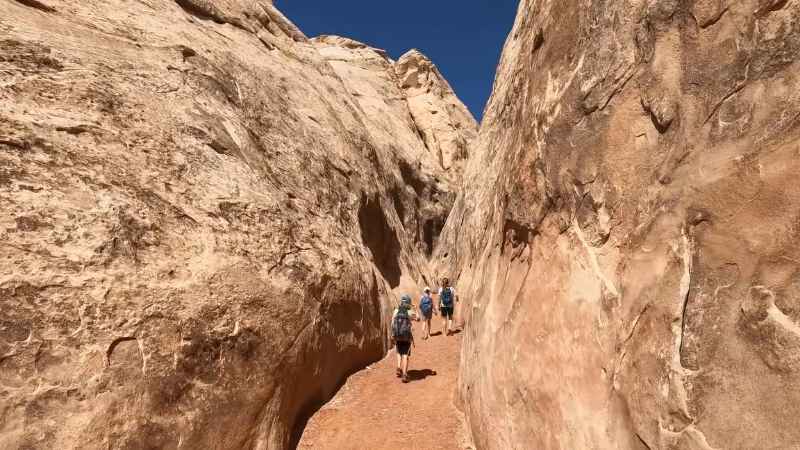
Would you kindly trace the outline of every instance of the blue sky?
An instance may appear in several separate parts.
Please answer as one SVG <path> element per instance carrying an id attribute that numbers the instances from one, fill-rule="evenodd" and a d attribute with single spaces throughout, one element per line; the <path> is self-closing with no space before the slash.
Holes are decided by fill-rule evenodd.
<path id="1" fill-rule="evenodd" d="M 411 48 L 417 48 L 428 56 L 439 68 L 463 102 L 469 107 L 476 119 L 480 120 L 491 89 L 502 46 L 512 26 L 518 4 L 518 0 L 409 0 L 397 1 L 375 0 L 275 0 L 276 6 L 310 37 L 322 34 L 333 34 L 345 36 L 385 50 L 395 59 Z"/>

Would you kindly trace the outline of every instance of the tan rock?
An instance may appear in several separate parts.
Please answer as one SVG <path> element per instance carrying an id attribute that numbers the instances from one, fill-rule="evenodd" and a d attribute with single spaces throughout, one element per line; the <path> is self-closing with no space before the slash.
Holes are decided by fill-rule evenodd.
<path id="1" fill-rule="evenodd" d="M 467 300 L 465 344 L 462 352 L 461 395 L 478 448 L 597 449 L 711 449 L 794 448 L 800 443 L 798 381 L 800 241 L 800 186 L 795 179 L 800 166 L 800 79 L 800 3 L 746 0 L 738 2 L 616 1 L 548 2 L 524 0 L 503 54 L 491 100 L 465 176 L 465 193 L 458 198 L 435 253 L 438 272 L 452 274 L 462 298 Z"/>
<path id="2" fill-rule="evenodd" d="M 465 162 L 469 156 L 469 147 L 477 133 L 477 123 L 468 110 L 456 96 L 449 84 L 436 67 L 427 57 L 417 50 L 411 50 L 405 54 L 396 62 L 395 69 L 402 89 L 406 95 L 411 113 L 424 140 L 427 150 L 438 160 L 440 167 L 448 172 L 456 185 L 460 186 L 460 178 Z"/>
<path id="3" fill-rule="evenodd" d="M 393 170 L 386 182 L 391 188 L 393 205 L 411 241 L 416 242 L 423 254 L 430 255 L 451 208 L 461 180 L 460 166 L 442 166 L 442 154 L 451 158 L 455 142 L 463 146 L 464 156 L 467 148 L 477 134 L 477 124 L 429 59 L 417 51 L 410 51 L 396 63 L 389 58 L 386 52 L 346 38 L 335 36 L 323 36 L 312 39 L 320 52 L 328 61 L 357 102 L 361 118 L 383 156 L 379 166 Z M 421 84 L 408 85 L 407 80 L 412 74 L 425 78 L 424 85 L 428 93 L 420 92 Z"/>
<path id="4" fill-rule="evenodd" d="M 412 182 L 403 178 L 400 163 L 421 152 L 419 143 L 405 137 L 392 148 L 365 120 L 364 108 L 313 44 L 268 1 L 143 0 L 137 1 L 0 0 L 0 261 L 0 448 L 215 448 L 290 448 L 310 412 L 333 394 L 345 375 L 383 356 L 386 348 L 386 319 L 398 291 L 425 281 L 425 257 L 397 214 L 393 191 L 407 192 Z M 414 176 L 428 176 L 412 167 Z"/>

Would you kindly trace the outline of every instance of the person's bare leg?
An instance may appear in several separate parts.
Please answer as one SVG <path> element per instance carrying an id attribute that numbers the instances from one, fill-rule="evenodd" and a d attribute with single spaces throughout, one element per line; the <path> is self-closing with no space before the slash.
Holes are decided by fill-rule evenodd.
<path id="1" fill-rule="evenodd" d="M 397 356 L 397 368 L 396 372 L 398 372 L 398 376 L 402 375 L 402 361 L 403 357 L 398 351 Z"/>
<path id="2" fill-rule="evenodd" d="M 409 359 L 408 355 L 403 355 L 402 360 L 402 369 L 404 376 L 407 376 L 408 372 L 408 365 Z"/>

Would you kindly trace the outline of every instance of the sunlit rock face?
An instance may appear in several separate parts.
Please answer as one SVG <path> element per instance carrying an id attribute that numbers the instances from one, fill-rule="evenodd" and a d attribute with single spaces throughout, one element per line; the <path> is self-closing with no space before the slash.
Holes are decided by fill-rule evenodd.
<path id="1" fill-rule="evenodd" d="M 432 62 L 419 51 L 411 50 L 395 62 L 384 51 L 347 38 L 336 36 L 321 36 L 312 41 L 342 80 L 348 92 L 355 98 L 364 123 L 386 160 L 381 161 L 381 166 L 394 171 L 386 183 L 391 186 L 394 207 L 410 240 L 416 243 L 420 251 L 427 256 L 431 254 L 460 187 L 464 162 L 468 156 L 468 147 L 477 135 L 477 123 Z"/>
<path id="2" fill-rule="evenodd" d="M 423 158 L 424 138 L 404 136 L 392 146 L 373 124 L 401 125 L 381 116 L 395 111 L 368 110 L 326 56 L 268 1 L 141 0 L 0 0 L 0 261 L 0 448 L 108 449 L 190 448 L 194 449 L 291 448 L 308 414 L 332 394 L 345 375 L 383 356 L 386 348 L 386 317 L 399 290 L 426 281 L 424 243 L 398 203 L 420 200 L 419 212 L 454 192 L 433 180 L 440 170 Z M 418 122 L 403 116 L 404 127 Z"/>
<path id="3" fill-rule="evenodd" d="M 460 185 L 461 172 L 470 154 L 469 148 L 477 133 L 477 125 L 472 115 L 457 97 L 447 81 L 433 63 L 423 54 L 417 50 L 412 50 L 401 56 L 395 65 L 395 70 L 400 86 L 406 97 L 411 114 L 417 125 L 418 131 L 424 140 L 426 150 L 436 158 L 440 168 L 444 169 L 456 185 Z"/>
<path id="4" fill-rule="evenodd" d="M 466 333 L 462 359 L 460 395 L 479 448 L 624 449 L 795 448 L 800 442 L 800 392 L 794 388 L 800 381 L 800 190 L 796 177 L 800 167 L 800 3 L 788 1 L 523 1 L 505 48 L 480 134 L 466 170 L 464 194 L 457 200 L 434 255 L 439 273 L 452 273 L 465 304 Z"/>

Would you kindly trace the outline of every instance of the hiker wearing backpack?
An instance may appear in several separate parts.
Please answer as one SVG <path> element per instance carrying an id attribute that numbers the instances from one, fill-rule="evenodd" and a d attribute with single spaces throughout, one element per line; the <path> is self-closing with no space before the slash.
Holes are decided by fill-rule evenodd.
<path id="1" fill-rule="evenodd" d="M 396 347 L 397 351 L 397 367 L 396 372 L 397 376 L 402 378 L 403 383 L 408 383 L 408 359 L 410 355 L 411 347 L 414 343 L 412 328 L 412 319 L 416 314 L 413 309 L 411 297 L 405 293 L 401 298 L 401 303 L 394 311 L 392 318 L 392 340 Z"/>
<path id="2" fill-rule="evenodd" d="M 419 303 L 419 309 L 423 324 L 423 331 L 424 335 L 422 339 L 427 340 L 430 336 L 432 316 L 434 312 L 434 303 L 431 294 L 431 290 L 429 287 L 425 287 L 424 291 Z"/>
<path id="3" fill-rule="evenodd" d="M 453 319 L 455 308 L 455 304 L 457 300 L 454 288 L 451 287 L 448 277 L 442 280 L 442 286 L 439 290 L 438 294 L 439 302 L 439 311 L 443 319 L 443 331 L 448 336 L 452 335 Z"/>

